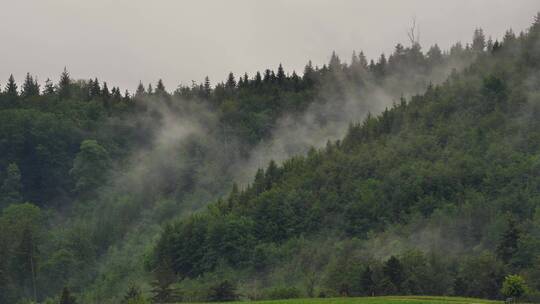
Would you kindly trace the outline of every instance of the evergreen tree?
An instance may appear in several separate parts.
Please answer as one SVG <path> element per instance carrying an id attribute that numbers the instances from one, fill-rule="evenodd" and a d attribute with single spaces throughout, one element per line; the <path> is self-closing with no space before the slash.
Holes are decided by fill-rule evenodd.
<path id="1" fill-rule="evenodd" d="M 262 77 L 259 71 L 257 71 L 255 76 L 254 81 L 255 86 L 258 86 L 262 84 Z"/>
<path id="2" fill-rule="evenodd" d="M 286 76 L 283 68 L 281 63 L 280 63 L 278 68 L 277 75 L 277 79 L 278 83 L 283 84 L 286 78 Z"/>
<path id="3" fill-rule="evenodd" d="M 152 302 L 157 303 L 164 303 L 173 302 L 178 300 L 179 296 L 177 292 L 171 286 L 176 280 L 176 276 L 172 270 L 172 262 L 161 261 L 160 265 L 153 272 L 155 279 L 151 284 L 152 288 Z"/>
<path id="4" fill-rule="evenodd" d="M 329 69 L 333 71 L 337 71 L 341 70 L 342 67 L 340 58 L 336 55 L 335 51 L 333 51 L 329 62 Z"/>
<path id="5" fill-rule="evenodd" d="M 10 163 L 7 168 L 6 172 L 6 176 L 0 188 L 0 211 L 4 207 L 14 203 L 22 203 L 23 199 L 21 193 L 22 186 L 21 181 L 21 174 L 18 166 L 14 163 Z"/>
<path id="6" fill-rule="evenodd" d="M 148 95 L 152 95 L 154 92 L 153 88 L 151 83 L 149 83 L 146 91 Z"/>
<path id="7" fill-rule="evenodd" d="M 486 45 L 485 38 L 483 31 L 481 28 L 479 28 L 475 30 L 473 36 L 472 49 L 476 51 L 480 52 L 484 50 Z"/>
<path id="8" fill-rule="evenodd" d="M 501 238 L 501 239 L 497 247 L 497 254 L 500 259 L 505 263 L 509 263 L 514 256 L 517 251 L 518 247 L 518 243 L 520 238 L 520 232 L 518 228 L 515 220 L 512 216 L 508 216 L 507 223 L 507 227 Z"/>
<path id="9" fill-rule="evenodd" d="M 238 299 L 238 295 L 236 291 L 236 286 L 229 281 L 225 280 L 210 288 L 210 292 L 208 298 L 209 301 L 223 302 L 228 301 L 234 301 Z"/>
<path id="10" fill-rule="evenodd" d="M 392 255 L 385 263 L 383 268 L 383 272 L 385 276 L 394 286 L 399 293 L 400 291 L 405 277 L 404 272 L 403 266 L 398 258 Z"/>
<path id="11" fill-rule="evenodd" d="M 146 93 L 146 91 L 142 82 L 143 81 L 140 81 L 136 90 L 135 97 L 136 98 L 142 98 Z"/>
<path id="12" fill-rule="evenodd" d="M 266 69 L 264 74 L 263 81 L 265 83 L 270 83 L 272 80 L 272 71 L 270 69 Z"/>
<path id="13" fill-rule="evenodd" d="M 366 266 L 364 270 L 361 275 L 360 282 L 362 290 L 364 295 L 373 296 L 374 296 L 375 284 L 373 278 L 373 272 L 370 267 L 371 266 Z"/>
<path id="14" fill-rule="evenodd" d="M 17 272 L 19 280 L 19 284 L 22 286 L 26 286 L 30 285 L 32 290 L 34 300 L 37 300 L 36 279 L 36 272 L 37 268 L 36 261 L 36 257 L 38 253 L 34 232 L 29 227 L 25 227 L 23 231 L 21 239 L 18 247 L 15 253 L 15 262 L 17 266 Z"/>
<path id="15" fill-rule="evenodd" d="M 128 90 L 126 89 L 124 93 L 123 100 L 125 102 L 129 102 L 131 100 L 131 96 Z"/>
<path id="16" fill-rule="evenodd" d="M 315 82 L 315 71 L 312 65 L 312 61 L 310 60 L 309 60 L 304 69 L 303 78 L 304 81 L 308 87 L 312 86 Z"/>
<path id="17" fill-rule="evenodd" d="M 12 73 L 8 79 L 8 83 L 6 85 L 5 90 L 5 94 L 10 97 L 17 97 L 18 95 L 18 88 L 14 78 Z"/>
<path id="18" fill-rule="evenodd" d="M 62 292 L 59 304 L 75 304 L 77 303 L 76 298 L 72 295 L 70 293 L 69 289 L 66 287 L 64 287 Z"/>
<path id="19" fill-rule="evenodd" d="M 132 284 L 120 302 L 120 304 L 136 304 L 143 303 L 144 299 L 141 290 L 138 286 Z"/>
<path id="20" fill-rule="evenodd" d="M 165 97 L 169 94 L 166 91 L 165 87 L 163 83 L 162 79 L 159 79 L 156 85 L 155 94 L 159 96 L 160 97 Z"/>
<path id="21" fill-rule="evenodd" d="M 75 192 L 84 192 L 95 188 L 103 182 L 103 177 L 109 166 L 109 155 L 106 149 L 100 145 L 96 140 L 84 140 L 80 146 L 80 150 L 73 163 L 73 167 L 69 173 L 75 178 Z"/>
<path id="22" fill-rule="evenodd" d="M 209 98 L 211 95 L 211 85 L 210 80 L 208 76 L 206 76 L 204 80 L 204 85 L 203 90 L 205 98 Z"/>
<path id="23" fill-rule="evenodd" d="M 428 50 L 427 54 L 427 58 L 429 63 L 432 67 L 436 65 L 441 63 L 443 59 L 442 51 L 441 50 L 437 44 L 435 44 Z"/>
<path id="24" fill-rule="evenodd" d="M 31 73 L 27 73 L 23 87 L 22 95 L 26 98 L 39 95 L 39 85 L 35 79 L 29 74 Z"/>
<path id="25" fill-rule="evenodd" d="M 353 53 L 352 53 L 350 66 L 353 68 L 355 68 L 359 65 L 359 61 L 358 57 L 356 53 L 357 52 L 353 50 Z"/>
<path id="26" fill-rule="evenodd" d="M 93 99 L 97 98 L 101 96 L 101 89 L 100 84 L 97 78 L 95 78 L 95 79 L 92 83 L 90 89 L 90 97 Z"/>
<path id="27" fill-rule="evenodd" d="M 280 172 L 278 167 L 274 160 L 270 160 L 269 164 L 265 173 L 264 179 L 265 181 L 265 190 L 269 190 L 274 182 L 278 180 Z"/>
<path id="28" fill-rule="evenodd" d="M 53 82 L 48 78 L 47 78 L 46 82 L 45 80 L 44 95 L 45 95 L 49 96 L 54 94 L 55 92 L 55 90 Z"/>
<path id="29" fill-rule="evenodd" d="M 58 86 L 58 94 L 61 99 L 66 99 L 70 97 L 71 97 L 71 79 L 69 73 L 68 73 L 66 68 L 65 67 L 60 77 L 60 80 Z"/>
<path id="30" fill-rule="evenodd" d="M 227 89 L 232 89 L 236 88 L 237 83 L 236 82 L 234 75 L 231 71 L 228 76 L 228 78 L 225 85 Z"/>
<path id="31" fill-rule="evenodd" d="M 368 63 L 365 55 L 364 55 L 363 51 L 360 51 L 360 53 L 358 57 L 359 63 L 359 65 L 365 69 L 369 68 L 368 67 Z"/>
<path id="32" fill-rule="evenodd" d="M 101 97 L 105 108 L 109 108 L 110 106 L 110 102 L 111 94 L 109 90 L 106 81 L 105 83 L 104 81 L 103 86 L 101 93 Z"/>

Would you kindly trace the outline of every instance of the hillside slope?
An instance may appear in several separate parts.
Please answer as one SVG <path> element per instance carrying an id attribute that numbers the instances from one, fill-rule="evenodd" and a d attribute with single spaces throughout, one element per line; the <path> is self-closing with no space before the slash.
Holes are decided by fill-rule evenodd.
<path id="1" fill-rule="evenodd" d="M 235 186 L 228 196 L 212 205 L 205 211 L 165 227 L 147 267 L 154 274 L 156 286 L 167 289 L 174 281 L 185 299 L 204 299 L 207 286 L 225 280 L 236 282 L 242 294 L 248 298 L 270 297 L 281 292 L 308 296 L 323 295 L 446 294 L 500 299 L 500 289 L 505 274 L 521 273 L 531 288 L 531 298 L 540 287 L 540 123 L 540 18 L 527 32 L 516 37 L 509 31 L 502 42 L 478 50 L 477 61 L 461 73 L 453 73 L 444 84 L 430 86 L 425 93 L 400 102 L 377 116 L 370 116 L 361 123 L 352 125 L 343 140 L 329 143 L 326 148 L 292 158 L 278 165 L 272 161 L 265 170 L 259 170 L 251 184 L 241 191 Z"/>

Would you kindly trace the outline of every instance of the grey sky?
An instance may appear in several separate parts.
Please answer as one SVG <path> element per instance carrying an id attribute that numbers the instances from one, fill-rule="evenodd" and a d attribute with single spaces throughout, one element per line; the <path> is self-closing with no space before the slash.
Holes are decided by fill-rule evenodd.
<path id="1" fill-rule="evenodd" d="M 482 27 L 489 36 L 500 37 L 508 27 L 518 32 L 529 26 L 540 5 L 539 0 L 407 0 L 367 0 L 363 1 L 331 0 L 266 1 L 244 0 L 187 1 L 173 0 L 144 1 L 140 0 L 0 0 L 0 85 L 4 85 L 11 72 L 20 83 L 27 72 L 37 75 L 41 82 L 49 77 L 55 81 L 65 65 L 74 78 L 96 77 L 113 85 L 132 90 L 141 79 L 145 84 L 163 78 L 169 92 L 180 83 L 190 84 L 192 80 L 200 81 L 208 74 L 213 82 L 224 80 L 228 72 L 252 74 L 267 67 L 275 68 L 281 61 L 287 71 L 301 71 L 308 59 L 319 65 L 326 63 L 333 49 L 347 62 L 352 50 L 364 50 L 369 59 L 383 52 L 389 53 L 397 42 L 407 43 L 406 29 L 414 15 L 420 27 L 421 43 L 425 47 L 437 42 L 444 49 L 456 41 L 469 42 L 475 27 Z"/>

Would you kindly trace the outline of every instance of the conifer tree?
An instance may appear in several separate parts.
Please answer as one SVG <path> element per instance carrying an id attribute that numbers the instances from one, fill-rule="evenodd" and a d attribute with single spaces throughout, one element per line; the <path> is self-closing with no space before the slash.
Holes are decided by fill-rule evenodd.
<path id="1" fill-rule="evenodd" d="M 203 90 L 204 94 L 203 92 L 205 98 L 209 98 L 211 94 L 211 86 L 210 81 L 208 76 L 206 76 L 204 80 L 204 85 Z"/>
<path id="2" fill-rule="evenodd" d="M 163 83 L 162 79 L 159 79 L 156 85 L 155 94 L 161 97 L 165 97 L 169 94 L 166 91 L 165 87 Z"/>
<path id="3" fill-rule="evenodd" d="M 286 77 L 285 74 L 284 70 L 281 63 L 280 63 L 278 68 L 277 75 L 277 79 L 278 83 L 282 84 L 285 80 Z"/>
<path id="4" fill-rule="evenodd" d="M 259 71 L 257 71 L 255 76 L 254 81 L 255 86 L 259 86 L 262 82 L 262 77 Z"/>
<path id="5" fill-rule="evenodd" d="M 146 91 L 143 84 L 142 85 L 142 81 L 140 81 L 136 90 L 135 96 L 136 98 L 140 98 L 144 96 L 146 93 Z"/>
<path id="6" fill-rule="evenodd" d="M 39 94 L 39 85 L 35 79 L 29 74 L 31 73 L 27 73 L 24 84 L 23 83 L 22 96 L 26 97 L 38 96 Z"/>
<path id="7" fill-rule="evenodd" d="M 335 71 L 339 71 L 341 68 L 341 62 L 340 58 L 336 55 L 335 51 L 333 51 L 329 63 L 329 69 Z"/>
<path id="8" fill-rule="evenodd" d="M 401 289 L 404 278 L 404 271 L 403 266 L 397 257 L 391 256 L 384 265 L 383 270 L 384 274 L 388 279 L 395 287 L 398 293 Z"/>
<path id="9" fill-rule="evenodd" d="M 228 76 L 228 78 L 225 85 L 227 89 L 234 89 L 236 86 L 236 81 L 233 73 L 231 71 Z"/>
<path id="10" fill-rule="evenodd" d="M 481 28 L 476 28 L 473 35 L 472 49 L 479 52 L 484 50 L 486 45 L 485 38 L 483 31 Z"/>
<path id="11" fill-rule="evenodd" d="M 64 287 L 62 292 L 59 304 L 75 304 L 77 303 L 76 298 L 72 295 L 67 287 Z"/>
<path id="12" fill-rule="evenodd" d="M 7 166 L 6 176 L 0 188 L 0 209 L 13 203 L 22 203 L 23 199 L 21 193 L 22 188 L 21 179 L 21 174 L 19 168 L 15 163 L 12 163 Z"/>
<path id="13" fill-rule="evenodd" d="M 5 94 L 11 97 L 17 97 L 18 95 L 18 88 L 14 78 L 12 73 L 8 79 L 8 83 L 6 85 L 5 90 Z"/>
<path id="14" fill-rule="evenodd" d="M 61 99 L 65 99 L 71 97 L 71 79 L 69 73 L 68 73 L 66 68 L 65 67 L 60 77 L 60 80 L 58 86 L 58 92 L 59 96 Z"/>
<path id="15" fill-rule="evenodd" d="M 507 227 L 501 238 L 500 242 L 497 247 L 497 254 L 500 259 L 506 263 L 509 263 L 517 251 L 518 247 L 518 244 L 520 236 L 520 232 L 518 228 L 515 220 L 512 216 L 508 216 L 507 223 Z"/>
<path id="16" fill-rule="evenodd" d="M 366 57 L 363 52 L 364 51 L 360 51 L 359 56 L 358 54 L 359 65 L 365 69 L 369 68 L 368 67 L 368 63 Z"/>
<path id="17" fill-rule="evenodd" d="M 95 78 L 90 88 L 90 97 L 93 98 L 98 98 L 101 94 L 101 89 L 100 84 L 97 78 Z"/>
<path id="18" fill-rule="evenodd" d="M 54 94 L 55 92 L 55 90 L 53 82 L 48 78 L 47 79 L 45 82 L 45 84 L 43 94 L 49 96 Z"/>
<path id="19" fill-rule="evenodd" d="M 370 267 L 371 266 L 366 266 L 364 270 L 361 275 L 360 281 L 363 292 L 365 295 L 372 296 L 374 295 L 374 291 L 375 285 L 373 278 L 373 272 Z"/>

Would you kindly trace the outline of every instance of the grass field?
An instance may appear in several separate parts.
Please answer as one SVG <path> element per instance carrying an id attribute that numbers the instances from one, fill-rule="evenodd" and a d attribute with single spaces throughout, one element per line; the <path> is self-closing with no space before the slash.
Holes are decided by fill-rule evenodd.
<path id="1" fill-rule="evenodd" d="M 488 303 L 502 303 L 502 302 L 479 299 L 472 298 L 450 297 L 418 296 L 389 296 L 385 297 L 370 297 L 348 298 L 324 298 L 302 299 L 278 300 L 256 301 L 251 303 L 286 304 L 306 304 L 310 303 L 331 304 L 472 304 L 477 303 L 481 304 Z M 230 304 L 249 303 L 245 301 L 243 302 L 226 302 Z"/>

